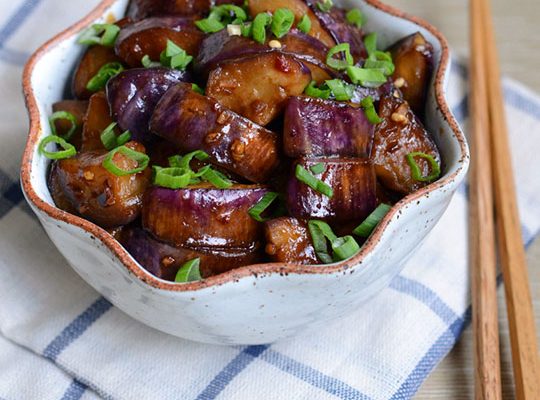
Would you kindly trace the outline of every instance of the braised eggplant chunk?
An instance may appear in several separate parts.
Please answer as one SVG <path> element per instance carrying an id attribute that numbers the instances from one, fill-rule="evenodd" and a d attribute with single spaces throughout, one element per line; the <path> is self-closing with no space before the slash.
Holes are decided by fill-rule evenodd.
<path id="1" fill-rule="evenodd" d="M 290 98 L 285 112 L 283 133 L 285 154 L 291 158 L 327 156 L 354 157 L 369 158 L 371 151 L 374 130 L 373 125 L 369 122 L 361 108 L 353 107 L 345 103 L 303 96 Z"/>
<path id="2" fill-rule="evenodd" d="M 83 124 L 84 124 L 83 119 L 87 111 L 89 105 L 88 101 L 74 100 L 63 100 L 53 104 L 52 109 L 54 113 L 62 112 L 69 113 L 71 117 L 65 118 L 61 115 L 53 122 L 55 126 L 57 135 L 64 138 L 68 136 L 71 143 L 77 148 L 81 147 Z M 73 132 L 70 131 L 73 129 L 73 122 L 75 122 L 75 128 Z M 71 118 L 75 121 L 72 121 L 68 118 Z"/>
<path id="3" fill-rule="evenodd" d="M 425 129 L 419 119 L 413 112 L 405 100 L 392 96 L 386 96 L 380 101 L 379 114 L 383 121 L 376 128 L 372 155 L 375 166 L 377 177 L 387 189 L 404 194 L 408 194 L 426 185 L 439 176 L 430 179 L 423 179 L 430 176 L 433 172 L 433 166 L 425 156 L 431 157 L 440 167 L 441 161 L 438 149 L 431 136 Z M 415 178 L 407 156 L 416 154 L 425 155 L 419 158 L 414 156 L 414 161 L 420 170 L 421 176 Z"/>
<path id="4" fill-rule="evenodd" d="M 131 0 L 127 11 L 127 15 L 136 20 L 138 20 L 152 16 L 168 15 L 195 16 L 193 15 L 200 16 L 210 11 L 210 8 L 215 4 L 235 4 L 239 6 L 243 5 L 243 0 L 227 0 L 229 1 L 219 0 L 216 1 L 212 0 Z"/>
<path id="5" fill-rule="evenodd" d="M 265 223 L 264 231 L 267 244 L 265 250 L 272 261 L 279 262 L 313 265 L 319 263 L 313 245 L 309 236 L 307 225 L 303 222 L 291 217 L 284 217 L 271 220 Z"/>
<path id="6" fill-rule="evenodd" d="M 147 169 L 136 174 L 119 176 L 114 174 L 104 167 L 103 163 L 109 153 L 105 151 L 92 151 L 79 154 L 72 158 L 59 160 L 51 170 L 51 180 L 61 188 L 65 197 L 78 214 L 94 222 L 103 227 L 114 227 L 128 224 L 137 218 L 142 208 L 142 198 L 148 184 L 151 170 Z M 112 160 L 118 168 L 129 171 L 138 167 L 138 162 L 117 151 Z M 133 150 L 144 153 L 144 147 L 136 142 L 131 142 L 125 145 Z"/>
<path id="7" fill-rule="evenodd" d="M 200 149 L 209 154 L 211 162 L 228 170 L 250 181 L 259 183 L 266 182 L 278 165 L 278 139 L 276 134 L 246 119 L 223 107 L 214 100 L 194 92 L 189 84 L 179 84 L 168 91 L 158 104 L 153 115 L 150 125 L 152 132 L 166 139 L 186 152 L 194 151 Z"/>
<path id="8" fill-rule="evenodd" d="M 259 241 L 262 230 L 262 226 L 248 214 L 249 209 L 256 205 L 268 191 L 266 187 L 255 185 L 234 185 L 227 189 L 219 189 L 207 184 L 200 184 L 184 189 L 175 190 L 159 187 L 153 187 L 146 193 L 143 210 L 143 227 L 153 234 L 158 239 L 177 246 L 198 247 L 248 247 Z"/>
<path id="9" fill-rule="evenodd" d="M 82 142 L 81 151 L 104 150 L 105 148 L 101 140 L 101 134 L 108 126 L 114 122 L 111 116 L 108 102 L 104 92 L 98 92 L 90 97 L 88 108 L 84 118 L 84 127 L 82 135 Z"/>
<path id="10" fill-rule="evenodd" d="M 392 55 L 395 68 L 393 79 L 395 83 L 401 90 L 405 99 L 410 105 L 412 109 L 417 115 L 422 116 L 424 112 L 424 106 L 428 88 L 432 73 L 433 65 L 433 47 L 424 37 L 421 33 L 418 32 L 399 41 L 390 48 Z"/>
<path id="11" fill-rule="evenodd" d="M 188 18 L 173 16 L 166 17 L 155 17 L 146 19 L 132 24 L 121 30 L 115 45 L 116 54 L 129 66 L 134 68 L 142 66 L 142 61 L 143 57 L 148 56 L 150 60 L 159 61 L 161 52 L 166 49 L 168 39 L 191 55 L 196 55 L 200 44 L 204 37 L 204 33 L 197 29 L 192 18 Z"/>
<path id="12" fill-rule="evenodd" d="M 285 54 L 270 53 L 262 55 L 224 63 L 210 73 L 206 89 L 207 95 L 215 99 L 221 104 L 260 125 L 265 126 L 277 117 L 284 108 L 288 97 L 301 95 L 312 79 L 310 71 L 304 64 Z"/>
<path id="13" fill-rule="evenodd" d="M 332 223 L 339 222 L 360 221 L 367 217 L 376 206 L 377 201 L 376 194 L 376 180 L 372 161 L 353 158 L 341 158 L 311 159 L 301 158 L 295 163 L 293 171 L 289 179 L 289 184 L 287 190 L 287 205 L 290 215 L 300 219 L 319 219 Z M 312 175 L 320 182 L 316 188 L 309 186 L 301 176 L 307 173 Z M 299 168 L 306 172 L 299 173 Z"/>
<path id="14" fill-rule="evenodd" d="M 261 261 L 261 253 L 259 244 L 253 244 L 248 247 L 238 248 L 205 247 L 193 248 L 174 246 L 157 240 L 141 228 L 129 228 L 122 234 L 121 243 L 128 251 L 147 271 L 164 280 L 174 281 L 176 274 L 183 264 L 194 259 L 200 259 L 200 273 L 204 279 L 242 266 L 256 263 Z"/>

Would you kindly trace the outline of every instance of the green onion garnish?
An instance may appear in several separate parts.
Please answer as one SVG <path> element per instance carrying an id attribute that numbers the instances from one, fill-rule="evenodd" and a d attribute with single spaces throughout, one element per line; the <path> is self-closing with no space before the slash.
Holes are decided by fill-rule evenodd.
<path id="1" fill-rule="evenodd" d="M 353 256 L 360 251 L 360 246 L 352 236 L 345 236 L 337 239 L 331 242 L 333 253 L 333 260 L 340 261 L 348 259 Z"/>
<path id="2" fill-rule="evenodd" d="M 241 24 L 241 35 L 244 37 L 250 37 L 252 34 L 252 24 L 250 21 L 249 23 Z"/>
<path id="3" fill-rule="evenodd" d="M 188 169 L 175 167 L 165 168 L 153 166 L 154 172 L 154 184 L 158 186 L 176 190 L 187 187 L 190 183 L 192 175 L 192 171 Z"/>
<path id="4" fill-rule="evenodd" d="M 333 1 L 331 0 L 320 0 L 317 4 L 317 8 L 321 11 L 326 13 L 330 11 L 333 6 Z"/>
<path id="5" fill-rule="evenodd" d="M 166 49 L 161 53 L 160 58 L 161 64 L 166 67 L 176 69 L 184 71 L 193 59 L 193 57 L 187 54 L 187 52 L 183 49 L 170 40 L 167 40 Z"/>
<path id="6" fill-rule="evenodd" d="M 120 30 L 118 26 L 114 24 L 94 24 L 89 28 L 82 33 L 78 40 L 78 44 L 91 45 L 100 45 L 108 47 L 113 47 L 115 43 Z"/>
<path id="7" fill-rule="evenodd" d="M 332 92 L 325 83 L 323 86 L 317 88 L 316 81 L 311 81 L 309 85 L 306 88 L 304 92 L 306 95 L 317 98 L 328 99 L 332 93 Z"/>
<path id="8" fill-rule="evenodd" d="M 229 188 L 233 185 L 232 181 L 220 172 L 215 170 L 209 167 L 201 176 L 204 180 L 210 183 L 219 189 L 224 189 Z"/>
<path id="9" fill-rule="evenodd" d="M 255 18 L 252 24 L 252 35 L 253 39 L 259 43 L 264 44 L 266 40 L 266 27 L 271 25 L 272 21 L 272 16 L 265 12 L 263 13 L 259 13 Z"/>
<path id="10" fill-rule="evenodd" d="M 185 263 L 181 266 L 176 275 L 175 280 L 176 283 L 184 283 L 201 280 L 202 278 L 200 271 L 200 259 L 196 258 Z"/>
<path id="11" fill-rule="evenodd" d="M 278 193 L 272 192 L 267 192 L 263 197 L 256 205 L 250 208 L 248 212 L 250 216 L 254 219 L 259 222 L 263 222 L 268 220 L 270 218 L 265 218 L 261 216 L 275 200 L 279 197 Z"/>
<path id="12" fill-rule="evenodd" d="M 324 163 L 320 162 L 310 167 L 311 172 L 316 175 L 320 174 L 325 171 L 325 167 Z"/>
<path id="13" fill-rule="evenodd" d="M 295 175 L 297 179 L 307 185 L 314 190 L 330 198 L 333 196 L 333 189 L 329 185 L 313 176 L 310 172 L 301 165 L 297 165 L 295 171 Z"/>
<path id="14" fill-rule="evenodd" d="M 202 19 L 195 22 L 195 24 L 199 29 L 205 33 L 213 33 L 218 32 L 224 29 L 225 29 L 225 25 L 218 20 L 214 19 L 206 18 L 207 19 Z"/>
<path id="15" fill-rule="evenodd" d="M 335 241 L 337 237 L 333 232 L 330 226 L 326 223 L 322 221 L 312 220 L 308 222 L 308 229 L 310 233 L 314 249 L 318 257 L 323 263 L 328 264 L 334 261 L 330 254 L 328 249 L 327 240 L 331 242 Z"/>
<path id="16" fill-rule="evenodd" d="M 346 82 L 342 80 L 338 79 L 334 79 L 332 80 L 326 80 L 326 84 L 332 92 L 336 100 L 341 101 L 347 101 L 351 100 L 354 94 L 354 87 Z"/>
<path id="17" fill-rule="evenodd" d="M 440 176 L 441 172 L 440 166 L 433 156 L 422 152 L 413 152 L 406 155 L 407 161 L 411 169 L 411 177 L 415 180 L 421 182 L 430 182 L 436 179 Z M 415 159 L 417 157 L 422 158 L 428 161 L 430 165 L 431 172 L 428 176 L 423 176 L 420 166 L 417 163 Z"/>
<path id="18" fill-rule="evenodd" d="M 392 61 L 377 60 L 373 60 L 368 58 L 365 62 L 364 65 L 364 69 L 371 70 L 379 70 L 386 76 L 390 76 L 394 73 L 395 69 L 395 67 Z"/>
<path id="19" fill-rule="evenodd" d="M 106 127 L 102 132 L 100 136 L 101 141 L 104 146 L 107 150 L 111 150 L 117 147 L 125 144 L 131 139 L 131 135 L 129 131 L 126 131 L 117 137 L 114 131 L 117 124 L 116 123 L 112 123 Z"/>
<path id="20" fill-rule="evenodd" d="M 160 62 L 152 61 L 148 55 L 145 55 L 141 60 L 141 64 L 146 68 L 151 68 L 158 67 L 162 66 Z"/>
<path id="21" fill-rule="evenodd" d="M 379 223 L 389 211 L 392 206 L 382 203 L 357 227 L 353 230 L 353 234 L 365 238 L 369 237 L 372 232 Z"/>
<path id="22" fill-rule="evenodd" d="M 118 62 L 112 62 L 104 65 L 100 68 L 96 75 L 89 80 L 86 86 L 86 89 L 93 92 L 96 92 L 104 88 L 107 83 L 109 79 L 117 75 L 125 69 L 122 64 Z"/>
<path id="23" fill-rule="evenodd" d="M 355 27 L 361 28 L 365 22 L 365 18 L 362 12 L 358 9 L 352 9 L 347 12 L 346 17 L 347 21 L 351 24 L 357 26 Z"/>
<path id="24" fill-rule="evenodd" d="M 102 164 L 104 168 L 108 170 L 111 173 L 117 176 L 122 176 L 136 174 L 144 170 L 148 166 L 149 160 L 149 156 L 145 154 L 131 149 L 123 145 L 110 151 L 107 155 Z M 113 157 L 118 153 L 120 153 L 134 161 L 138 162 L 138 167 L 131 170 L 125 170 L 118 167 L 114 162 Z"/>
<path id="25" fill-rule="evenodd" d="M 354 66 L 348 66 L 347 69 L 347 73 L 349 77 L 353 83 L 361 85 L 365 87 L 369 87 L 373 88 L 378 87 L 385 83 L 386 83 L 387 79 L 384 73 L 379 69 L 374 69 L 362 68 Z"/>
<path id="26" fill-rule="evenodd" d="M 306 13 L 302 18 L 297 25 L 297 29 L 306 34 L 307 34 L 311 31 L 311 27 L 312 25 L 311 20 Z"/>
<path id="27" fill-rule="evenodd" d="M 271 31 L 277 38 L 281 38 L 287 34 L 291 29 L 295 19 L 293 12 L 287 8 L 279 8 L 274 12 L 272 21 L 271 26 Z"/>
<path id="28" fill-rule="evenodd" d="M 368 120 L 371 124 L 378 124 L 380 123 L 384 120 L 378 116 L 377 112 L 373 103 L 373 100 L 371 96 L 366 96 L 360 103 Z"/>
<path id="29" fill-rule="evenodd" d="M 168 160 L 171 167 L 190 169 L 190 164 L 194 157 L 200 161 L 204 161 L 208 159 L 209 155 L 205 152 L 201 150 L 197 150 L 187 154 L 181 157 L 177 155 L 170 157 Z"/>
<path id="30" fill-rule="evenodd" d="M 197 93 L 203 95 L 205 95 L 205 90 L 198 85 L 194 83 L 192 83 L 192 90 Z"/>
<path id="31" fill-rule="evenodd" d="M 243 22 L 247 20 L 247 15 L 244 9 L 238 6 L 230 4 L 225 4 L 213 7 L 208 17 L 210 19 L 217 20 L 221 22 L 225 25 L 230 24 L 238 24 Z"/>
<path id="32" fill-rule="evenodd" d="M 52 134 L 52 135 L 61 137 L 66 140 L 69 140 L 77 130 L 78 126 L 76 117 L 72 113 L 65 111 L 57 111 L 52 114 L 49 118 L 49 122 Z M 66 120 L 70 122 L 71 126 L 67 133 L 62 136 L 58 135 L 55 122 L 58 120 Z"/>
<path id="33" fill-rule="evenodd" d="M 38 147 L 40 153 L 49 159 L 56 160 L 69 158 L 76 155 L 76 151 L 75 147 L 64 139 L 58 136 L 51 135 L 44 138 L 40 143 Z M 63 149 L 59 151 L 53 151 L 53 152 L 46 150 L 46 146 L 50 143 L 55 143 Z"/>
<path id="34" fill-rule="evenodd" d="M 354 65 L 354 60 L 350 52 L 350 43 L 342 43 L 335 46 L 329 50 L 326 61 L 327 65 L 337 70 L 345 70 L 349 66 Z M 345 60 L 339 59 L 334 58 L 335 54 L 343 53 L 345 57 Z"/>
<path id="35" fill-rule="evenodd" d="M 377 34 L 376 32 L 372 32 L 364 37 L 364 44 L 367 52 L 370 57 L 377 49 Z"/>

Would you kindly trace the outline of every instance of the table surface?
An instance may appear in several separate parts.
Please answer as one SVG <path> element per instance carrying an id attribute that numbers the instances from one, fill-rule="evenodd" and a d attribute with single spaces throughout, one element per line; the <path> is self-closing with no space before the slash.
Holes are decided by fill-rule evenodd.
<path id="1" fill-rule="evenodd" d="M 534 90 L 540 93 L 540 75 L 531 73 L 540 67 L 540 56 L 532 49 L 537 49 L 538 31 L 538 23 L 537 18 L 540 14 L 540 2 L 536 0 L 523 0 L 511 2 L 503 0 L 492 0 L 494 19 L 501 62 L 501 69 L 505 75 L 521 81 Z M 416 400 L 433 399 L 472 399 L 474 381 L 472 355 L 472 331 L 470 326 L 464 333 L 460 341 L 447 358 L 441 363 L 424 384 L 415 398 Z M 468 56 L 468 0 L 385 0 L 386 3 L 393 5 L 412 14 L 423 18 L 439 28 L 449 41 L 456 56 Z M 513 390 L 511 356 L 503 288 L 499 292 L 499 323 L 501 335 L 501 354 L 503 389 L 503 399 L 514 399 Z M 540 238 L 528 249 L 529 273 L 538 332 L 540 330 Z"/>

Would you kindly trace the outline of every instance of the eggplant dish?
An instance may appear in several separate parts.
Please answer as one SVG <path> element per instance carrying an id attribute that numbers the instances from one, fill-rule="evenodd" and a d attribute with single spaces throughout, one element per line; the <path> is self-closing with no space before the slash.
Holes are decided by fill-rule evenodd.
<path id="1" fill-rule="evenodd" d="M 39 152 L 52 160 L 47 184 L 57 207 L 86 219 L 109 231 L 149 273 L 163 279 L 181 283 L 202 279 L 246 265 L 271 262 L 315 265 L 338 262 L 353 257 L 394 202 L 440 178 L 442 161 L 436 144 L 423 125 L 425 102 L 433 67 L 433 46 L 417 32 L 386 48 L 378 48 L 377 33 L 364 31 L 365 17 L 359 9 L 346 10 L 336 7 L 331 0 L 132 0 L 124 18 L 113 23 L 94 24 L 78 38 L 84 52 L 73 72 L 69 98 L 53 104 L 49 121 L 52 133 L 40 142 Z"/>

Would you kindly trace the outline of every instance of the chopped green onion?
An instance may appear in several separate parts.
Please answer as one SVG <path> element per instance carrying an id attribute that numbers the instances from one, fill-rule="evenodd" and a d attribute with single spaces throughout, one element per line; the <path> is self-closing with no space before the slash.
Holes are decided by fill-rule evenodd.
<path id="1" fill-rule="evenodd" d="M 200 258 L 196 258 L 185 263 L 181 266 L 176 275 L 175 280 L 176 283 L 184 283 L 201 280 L 202 278 L 200 271 Z"/>
<path id="2" fill-rule="evenodd" d="M 204 19 L 202 19 L 195 22 L 195 24 L 199 29 L 205 33 L 213 33 L 218 32 L 224 29 L 225 29 L 225 24 L 221 23 L 219 20 L 208 18 Z"/>
<path id="3" fill-rule="evenodd" d="M 365 87 L 372 87 L 370 88 L 378 87 L 385 83 L 387 79 L 384 73 L 379 69 L 374 69 L 362 68 L 354 66 L 349 66 L 347 69 L 347 73 L 349 77 L 353 83 L 358 84 Z"/>
<path id="4" fill-rule="evenodd" d="M 158 67 L 162 66 L 160 62 L 152 61 L 148 55 L 145 55 L 141 60 L 141 64 L 146 68 L 151 68 Z"/>
<path id="5" fill-rule="evenodd" d="M 307 34 L 311 31 L 311 27 L 312 25 L 311 20 L 307 14 L 305 14 L 302 18 L 297 25 L 297 29 L 306 34 Z"/>
<path id="6" fill-rule="evenodd" d="M 69 140 L 77 130 L 78 126 L 76 117 L 72 113 L 65 111 L 57 111 L 52 114 L 49 118 L 49 124 L 51 129 L 52 135 L 61 137 L 66 140 Z M 57 134 L 57 130 L 55 122 L 55 121 L 59 120 L 66 120 L 71 123 L 71 127 L 65 135 L 61 136 Z"/>
<path id="7" fill-rule="evenodd" d="M 113 47 L 115 43 L 120 30 L 118 26 L 114 24 L 94 24 L 89 28 L 82 33 L 78 40 L 78 44 L 91 45 L 100 45 L 108 47 Z"/>
<path id="8" fill-rule="evenodd" d="M 96 75 L 89 80 L 86 86 L 86 89 L 93 92 L 96 92 L 104 88 L 107 83 L 109 79 L 117 75 L 125 69 L 122 64 L 118 62 L 112 62 L 104 65 L 100 68 Z"/>
<path id="9" fill-rule="evenodd" d="M 440 166 L 433 156 L 422 152 L 413 152 L 406 155 L 407 161 L 411 169 L 411 177 L 415 180 L 421 182 L 430 182 L 436 179 L 440 176 L 441 172 Z M 429 162 L 431 170 L 430 174 L 426 176 L 423 176 L 420 166 L 416 163 L 415 157 L 423 158 Z"/>
<path id="10" fill-rule="evenodd" d="M 363 99 L 362 100 L 360 104 L 363 109 L 368 120 L 371 124 L 378 124 L 382 122 L 383 120 L 378 115 L 375 109 L 373 102 L 372 96 L 368 96 Z"/>
<path id="11" fill-rule="evenodd" d="M 161 64 L 166 67 L 167 67 L 184 71 L 193 59 L 193 57 L 187 54 L 187 52 L 183 49 L 170 40 L 167 40 L 166 49 L 161 53 L 160 58 Z"/>
<path id="12" fill-rule="evenodd" d="M 339 79 L 334 79 L 332 80 L 326 80 L 326 84 L 331 90 L 336 100 L 341 101 L 347 101 L 351 100 L 354 94 L 354 86 L 350 85 L 344 81 Z"/>
<path id="13" fill-rule="evenodd" d="M 213 7 L 208 17 L 209 19 L 213 19 L 219 21 L 225 25 L 230 24 L 234 24 L 241 23 L 247 20 L 247 15 L 244 9 L 238 6 L 230 4 L 224 4 L 222 5 Z"/>
<path id="14" fill-rule="evenodd" d="M 313 246 L 318 257 L 323 263 L 328 264 L 334 262 L 329 252 L 327 242 L 327 238 L 331 242 L 335 241 L 337 238 L 328 224 L 322 221 L 312 220 L 308 222 L 308 228 L 312 240 Z"/>
<path id="15" fill-rule="evenodd" d="M 263 222 L 269 219 L 261 216 L 275 200 L 279 197 L 278 193 L 272 192 L 267 192 L 263 197 L 256 205 L 250 208 L 248 212 L 250 216 L 254 219 L 259 222 Z"/>
<path id="16" fill-rule="evenodd" d="M 311 172 L 316 175 L 320 174 L 325 171 L 325 167 L 324 163 L 320 162 L 310 167 Z"/>
<path id="17" fill-rule="evenodd" d="M 192 83 L 192 90 L 197 93 L 203 95 L 205 95 L 205 90 L 198 85 L 194 83 Z"/>
<path id="18" fill-rule="evenodd" d="M 131 140 L 131 134 L 129 130 L 127 130 L 125 131 L 117 137 L 117 146 L 121 146 L 127 143 Z"/>
<path id="19" fill-rule="evenodd" d="M 250 21 L 249 23 L 243 24 L 241 24 L 241 35 L 244 37 L 250 37 L 252 34 L 252 24 Z"/>
<path id="20" fill-rule="evenodd" d="M 101 141 L 104 146 L 107 150 L 111 150 L 119 146 L 121 146 L 128 142 L 131 138 L 131 133 L 128 131 L 126 131 L 117 137 L 114 131 L 117 124 L 116 123 L 112 123 L 106 127 L 102 132 L 100 136 Z"/>
<path id="21" fill-rule="evenodd" d="M 176 190 L 177 189 L 184 188 L 188 186 L 190 182 L 192 175 L 192 171 L 188 169 L 184 168 L 179 168 L 175 167 L 165 168 L 154 166 L 154 184 L 158 186 Z"/>
<path id="22" fill-rule="evenodd" d="M 202 178 L 206 181 L 210 183 L 219 189 L 224 189 L 229 188 L 233 185 L 232 181 L 220 172 L 210 168 L 202 174 Z"/>
<path id="23" fill-rule="evenodd" d="M 272 21 L 272 16 L 265 12 L 258 14 L 255 18 L 252 25 L 252 36 L 255 41 L 259 43 L 264 44 L 266 40 L 266 28 L 271 25 Z"/>
<path id="24" fill-rule="evenodd" d="M 304 92 L 306 95 L 317 98 L 328 99 L 332 93 L 333 92 L 329 89 L 327 85 L 322 85 L 321 87 L 317 87 L 316 85 L 316 81 L 311 81 L 311 82 L 306 88 Z M 323 88 L 326 87 L 326 89 Z"/>
<path id="25" fill-rule="evenodd" d="M 333 196 L 333 191 L 331 187 L 324 182 L 320 180 L 315 177 L 306 169 L 300 165 L 296 165 L 295 175 L 297 179 L 307 185 L 314 190 L 330 198 Z"/>
<path id="26" fill-rule="evenodd" d="M 331 242 L 333 253 L 333 259 L 336 261 L 340 261 L 345 260 L 350 258 L 356 254 L 360 251 L 360 247 L 356 240 L 351 236 L 351 235 L 339 238 Z"/>
<path id="27" fill-rule="evenodd" d="M 365 61 L 364 65 L 364 69 L 371 70 L 379 70 L 386 76 L 390 76 L 394 73 L 395 69 L 395 67 L 392 61 L 388 61 L 374 60 L 369 58 Z"/>
<path id="28" fill-rule="evenodd" d="M 287 34 L 291 29 L 295 19 L 293 12 L 287 8 L 279 8 L 274 12 L 272 21 L 271 26 L 271 31 L 277 38 L 281 38 Z"/>
<path id="29" fill-rule="evenodd" d="M 347 22 L 353 25 L 361 29 L 365 22 L 365 18 L 362 12 L 358 9 L 352 9 L 347 12 L 346 16 Z"/>
<path id="30" fill-rule="evenodd" d="M 76 151 L 75 147 L 64 139 L 55 135 L 51 135 L 44 138 L 40 143 L 38 147 L 40 153 L 46 157 L 50 159 L 56 160 L 69 158 L 76 155 Z M 55 143 L 64 150 L 58 151 L 53 151 L 53 152 L 46 150 L 46 146 L 50 143 Z"/>
<path id="31" fill-rule="evenodd" d="M 330 11 L 333 6 L 333 1 L 331 0 L 319 0 L 321 1 L 317 2 L 317 8 L 321 11 L 326 13 Z"/>
<path id="32" fill-rule="evenodd" d="M 372 32 L 364 37 L 364 44 L 369 57 L 370 56 L 377 50 L 377 34 L 376 32 Z"/>
<path id="33" fill-rule="evenodd" d="M 367 238 L 372 232 L 379 223 L 389 211 L 392 206 L 382 203 L 357 227 L 353 231 L 354 234 L 361 237 Z"/>
<path id="34" fill-rule="evenodd" d="M 107 155 L 102 164 L 104 168 L 113 174 L 118 176 L 122 176 L 136 174 L 143 171 L 148 166 L 149 160 L 149 156 L 145 154 L 131 149 L 123 145 L 110 151 Z M 138 167 L 130 170 L 125 170 L 118 167 L 114 162 L 113 158 L 118 152 L 138 163 Z"/>
<path id="35" fill-rule="evenodd" d="M 200 161 L 204 161 L 208 159 L 209 155 L 205 152 L 201 150 L 197 150 L 187 154 L 181 157 L 177 155 L 169 158 L 168 160 L 171 167 L 190 169 L 190 164 L 194 157 Z"/>
<path id="36" fill-rule="evenodd" d="M 335 46 L 329 50 L 326 61 L 327 65 L 337 70 L 345 70 L 349 66 L 354 65 L 354 60 L 350 52 L 350 43 L 342 43 Z M 334 58 L 335 54 L 344 53 L 345 56 L 345 60 L 339 59 Z"/>

